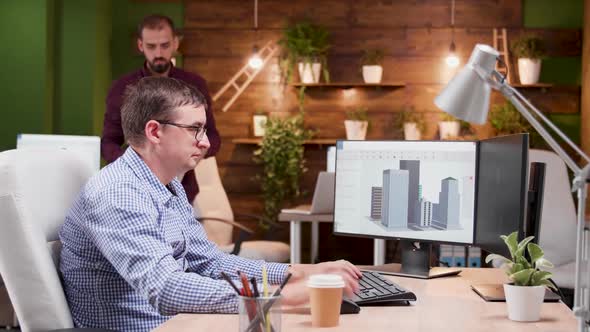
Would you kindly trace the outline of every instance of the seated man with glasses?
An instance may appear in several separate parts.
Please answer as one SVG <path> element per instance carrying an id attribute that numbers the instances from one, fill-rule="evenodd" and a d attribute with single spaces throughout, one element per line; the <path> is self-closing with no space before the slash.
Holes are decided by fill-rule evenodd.
<path id="1" fill-rule="evenodd" d="M 309 300 L 305 281 L 310 274 L 335 273 L 342 275 L 346 284 L 345 291 L 350 295 L 358 289 L 359 269 L 344 260 L 311 265 L 299 264 L 290 265 L 246 259 L 220 251 L 207 237 L 202 225 L 194 220 L 192 207 L 181 184 L 175 176 L 194 168 L 209 146 L 206 130 L 206 101 L 197 90 L 176 79 L 164 77 L 146 77 L 127 89 L 122 109 L 122 126 L 129 147 L 123 155 L 88 181 L 75 201 L 59 233 L 62 246 L 60 266 L 65 292 L 75 325 L 79 327 L 105 328 L 123 331 L 147 331 L 155 328 L 177 313 L 191 312 L 237 313 L 237 294 L 221 276 L 222 271 L 235 278 L 237 269 L 261 281 L 263 265 L 267 267 L 270 284 L 278 284 L 289 272 L 293 276 L 282 292 L 284 305 L 297 305 Z"/>

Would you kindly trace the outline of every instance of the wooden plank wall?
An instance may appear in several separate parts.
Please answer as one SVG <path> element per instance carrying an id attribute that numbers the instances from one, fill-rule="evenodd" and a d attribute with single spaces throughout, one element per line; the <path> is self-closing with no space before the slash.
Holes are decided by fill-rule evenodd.
<path id="1" fill-rule="evenodd" d="M 435 138 L 440 112 L 433 103 L 433 99 L 455 72 L 448 69 L 444 63 L 451 39 L 451 0 L 300 0 L 296 1 L 258 0 L 258 32 L 253 29 L 253 1 L 231 0 L 213 1 L 185 1 L 184 37 L 181 46 L 186 70 L 200 73 L 207 79 L 212 95 L 246 62 L 255 42 L 261 45 L 270 40 L 278 40 L 287 21 L 295 21 L 306 18 L 327 28 L 330 33 L 329 69 L 333 82 L 362 82 L 359 59 L 363 49 L 380 47 L 385 50 L 383 82 L 400 81 L 407 83 L 404 88 L 356 89 L 346 93 L 339 89 L 327 88 L 306 92 L 306 126 L 317 131 L 318 138 L 344 138 L 345 111 L 362 105 L 368 108 L 372 124 L 368 139 L 401 139 L 403 134 L 393 124 L 398 112 L 411 105 L 417 112 L 423 112 L 428 121 L 426 139 Z M 233 145 L 231 139 L 252 136 L 252 115 L 258 108 L 275 115 L 285 115 L 297 112 L 296 90 L 290 87 L 283 89 L 277 84 L 278 66 L 275 58 L 261 73 L 227 113 L 223 113 L 218 105 L 215 114 L 218 127 L 223 139 L 218 161 L 223 182 L 235 212 L 259 213 L 262 208 L 259 184 L 253 177 L 262 169 L 252 161 L 253 145 Z M 476 43 L 492 44 L 492 29 L 497 26 L 509 28 L 509 39 L 528 32 L 534 32 L 546 40 L 549 56 L 581 55 L 581 30 L 558 29 L 526 31 L 522 29 L 522 1 L 506 0 L 456 0 L 455 25 L 455 42 L 461 61 L 465 63 Z M 579 112 L 580 99 L 579 88 L 561 87 L 545 90 L 534 89 L 526 91 L 542 109 L 566 113 Z M 309 171 L 303 179 L 302 187 L 311 193 L 317 172 L 325 168 L 326 150 L 316 146 L 306 146 L 306 155 Z M 482 138 L 490 135 L 489 126 L 476 126 L 476 133 Z M 371 250 L 370 241 L 364 240 L 362 244 Z M 493 98 L 502 103 L 501 95 Z"/>

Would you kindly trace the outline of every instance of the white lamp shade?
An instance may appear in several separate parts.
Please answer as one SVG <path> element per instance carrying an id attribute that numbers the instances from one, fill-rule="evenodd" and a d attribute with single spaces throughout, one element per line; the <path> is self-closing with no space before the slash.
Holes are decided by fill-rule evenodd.
<path id="1" fill-rule="evenodd" d="M 460 119 L 470 122 L 482 124 L 485 123 L 489 107 L 491 88 L 486 79 L 493 72 L 499 53 L 490 46 L 482 44 L 477 44 L 466 66 L 462 69 L 458 73 L 434 100 L 435 105 L 444 111 Z"/>

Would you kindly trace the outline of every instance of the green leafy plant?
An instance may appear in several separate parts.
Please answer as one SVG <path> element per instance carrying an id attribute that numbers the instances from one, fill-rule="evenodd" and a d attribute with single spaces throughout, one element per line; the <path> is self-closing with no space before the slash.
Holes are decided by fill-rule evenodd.
<path id="1" fill-rule="evenodd" d="M 366 107 L 360 106 L 355 109 L 356 110 L 348 111 L 346 112 L 346 116 L 347 120 L 356 121 L 366 121 L 367 123 L 367 130 L 369 130 L 371 123 L 371 122 L 368 115 L 368 108 Z"/>
<path id="2" fill-rule="evenodd" d="M 305 129 L 303 125 L 303 112 L 298 115 L 287 119 L 269 118 L 265 126 L 265 135 L 260 146 L 254 153 L 255 162 L 263 165 L 264 174 L 257 177 L 260 181 L 264 200 L 264 211 L 260 226 L 265 229 L 275 223 L 284 203 L 300 195 L 300 178 L 305 171 L 306 173 L 303 142 L 312 137 L 312 131 Z"/>
<path id="3" fill-rule="evenodd" d="M 493 105 L 489 115 L 489 119 L 490 123 L 496 132 L 496 135 L 505 135 L 521 133 L 529 133 L 531 147 L 539 148 L 544 147 L 543 139 L 530 124 L 508 100 L 502 104 L 497 104 Z"/>
<path id="4" fill-rule="evenodd" d="M 529 242 L 535 237 L 531 236 L 526 238 L 519 243 L 517 239 L 517 232 L 514 232 L 507 236 L 503 235 L 500 236 L 507 246 L 510 252 L 511 258 L 509 259 L 503 256 L 496 254 L 491 254 L 486 257 L 486 264 L 495 259 L 503 262 L 502 266 L 505 270 L 510 280 L 517 286 L 546 286 L 555 289 L 554 285 L 548 280 L 553 275 L 550 272 L 541 270 L 541 268 L 552 268 L 553 264 L 544 258 L 544 252 L 537 244 Z M 529 260 L 525 255 L 525 249 L 528 251 Z"/>
<path id="5" fill-rule="evenodd" d="M 328 40 L 329 34 L 327 30 L 321 26 L 306 21 L 287 26 L 283 31 L 283 36 L 279 43 L 283 51 L 280 62 L 281 71 L 284 83 L 291 83 L 294 69 L 299 62 L 310 64 L 314 62 L 321 62 L 323 75 L 326 82 L 330 81 L 327 63 L 327 52 L 330 47 Z"/>
<path id="6" fill-rule="evenodd" d="M 368 114 L 368 108 L 362 106 L 358 106 L 355 110 L 346 112 L 346 115 L 348 120 L 359 121 L 369 121 Z"/>
<path id="7" fill-rule="evenodd" d="M 424 133 L 426 128 L 426 123 L 424 117 L 421 112 L 416 112 L 413 107 L 410 107 L 405 109 L 398 113 L 399 114 L 394 121 L 394 125 L 399 128 L 403 130 L 404 123 L 412 123 L 410 122 L 416 123 L 417 129 L 422 133 Z"/>
<path id="8" fill-rule="evenodd" d="M 440 116 L 441 121 L 461 121 L 452 115 L 448 113 L 444 112 L 442 112 Z"/>
<path id="9" fill-rule="evenodd" d="M 511 45 L 511 50 L 517 58 L 521 58 L 540 59 L 546 54 L 543 41 L 539 38 L 535 36 L 528 35 L 524 35 L 514 41 Z"/>
<path id="10" fill-rule="evenodd" d="M 363 56 L 362 54 L 361 61 L 362 65 L 381 65 L 382 62 L 384 57 L 384 51 L 381 49 L 368 49 L 363 51 Z"/>

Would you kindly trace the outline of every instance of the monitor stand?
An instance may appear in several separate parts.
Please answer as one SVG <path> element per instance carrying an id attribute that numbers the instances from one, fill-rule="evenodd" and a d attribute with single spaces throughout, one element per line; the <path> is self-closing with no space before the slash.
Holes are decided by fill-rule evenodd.
<path id="1" fill-rule="evenodd" d="M 422 243 L 419 248 L 412 242 L 402 241 L 402 247 L 401 264 L 389 264 L 370 266 L 365 266 L 359 267 L 363 270 L 367 270 L 376 271 L 382 274 L 424 279 L 428 279 L 458 275 L 461 271 L 461 269 L 455 269 L 430 267 L 432 245 L 428 243 Z"/>

